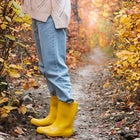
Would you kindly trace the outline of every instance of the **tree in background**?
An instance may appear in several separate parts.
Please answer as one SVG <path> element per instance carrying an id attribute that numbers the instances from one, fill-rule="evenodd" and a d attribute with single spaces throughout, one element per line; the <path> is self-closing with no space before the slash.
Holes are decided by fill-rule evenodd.
<path id="1" fill-rule="evenodd" d="M 81 64 L 84 60 L 85 55 L 90 51 L 90 38 L 87 30 L 86 29 L 85 25 L 83 24 L 83 20 L 81 14 L 81 9 L 80 5 L 81 1 L 77 0 L 71 0 L 72 9 L 71 16 L 70 27 L 69 25 L 68 32 L 67 49 L 67 63 L 70 69 L 74 69 Z"/>

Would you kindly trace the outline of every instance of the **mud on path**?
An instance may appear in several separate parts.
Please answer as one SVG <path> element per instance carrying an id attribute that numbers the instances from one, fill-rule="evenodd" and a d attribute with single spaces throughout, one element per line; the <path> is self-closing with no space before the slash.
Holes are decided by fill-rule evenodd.
<path id="1" fill-rule="evenodd" d="M 86 64 L 82 67 L 75 71 L 75 70 L 70 71 L 73 93 L 75 100 L 77 100 L 79 104 L 78 111 L 74 125 L 75 129 L 74 135 L 70 137 L 72 138 L 49 138 L 42 135 L 37 134 L 35 130 L 36 128 L 29 123 L 29 121 L 32 116 L 35 117 L 46 117 L 44 116 L 48 113 L 49 105 L 49 100 L 50 96 L 46 86 L 46 84 L 42 78 L 39 81 L 41 85 L 39 89 L 35 90 L 31 89 L 25 92 L 24 95 L 25 103 L 28 110 L 28 111 L 25 117 L 19 115 L 18 119 L 17 119 L 13 117 L 13 122 L 10 126 L 10 124 L 5 124 L 10 128 L 11 126 L 11 130 L 7 129 L 7 135 L 5 136 L 3 135 L 7 140 L 48 140 L 46 139 L 59 140 L 63 139 L 66 140 L 109 140 L 108 136 L 103 128 L 103 123 L 102 116 L 105 110 L 104 111 L 105 104 L 109 101 L 105 99 L 104 95 L 106 95 L 113 89 L 104 89 L 103 86 L 109 79 L 109 74 L 108 67 L 109 59 L 99 48 L 95 48 L 93 52 L 88 56 L 88 60 Z M 18 127 L 22 129 L 21 135 L 17 134 L 17 136 L 15 130 L 19 128 Z M 19 131 L 21 130 L 16 130 Z"/>

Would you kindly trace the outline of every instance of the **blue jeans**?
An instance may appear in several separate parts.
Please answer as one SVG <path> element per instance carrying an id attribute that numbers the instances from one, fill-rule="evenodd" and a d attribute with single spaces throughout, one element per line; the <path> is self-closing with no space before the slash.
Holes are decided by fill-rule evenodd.
<path id="1" fill-rule="evenodd" d="M 32 24 L 34 32 L 34 36 L 36 44 L 37 51 L 39 59 L 39 67 L 41 72 L 44 76 L 46 79 L 48 88 L 52 96 L 53 95 L 54 95 L 58 97 L 58 99 L 64 102 L 71 102 L 74 100 L 72 96 L 71 84 L 67 66 L 65 62 L 66 60 L 66 34 L 65 29 L 55 29 L 55 26 L 52 17 L 50 16 L 46 22 L 42 22 L 34 19 L 32 19 Z"/>

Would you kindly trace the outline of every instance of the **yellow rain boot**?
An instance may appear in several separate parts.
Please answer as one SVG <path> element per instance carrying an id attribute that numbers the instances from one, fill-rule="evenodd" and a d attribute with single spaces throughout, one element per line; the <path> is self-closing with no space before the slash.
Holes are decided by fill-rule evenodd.
<path id="1" fill-rule="evenodd" d="M 55 136 L 70 137 L 73 133 L 74 129 L 73 126 L 74 118 L 75 118 L 78 106 L 78 103 L 76 102 L 70 103 L 66 103 L 59 101 L 58 105 L 57 116 L 55 121 L 52 125 L 44 127 L 39 127 L 37 128 L 37 132 L 45 135 L 48 136 L 57 137 Z"/>
<path id="2" fill-rule="evenodd" d="M 43 119 L 40 119 L 32 118 L 30 122 L 34 125 L 39 126 L 47 126 L 51 124 L 55 121 L 56 117 L 58 104 L 58 100 L 56 96 L 51 96 L 50 103 L 50 110 L 48 116 Z"/>

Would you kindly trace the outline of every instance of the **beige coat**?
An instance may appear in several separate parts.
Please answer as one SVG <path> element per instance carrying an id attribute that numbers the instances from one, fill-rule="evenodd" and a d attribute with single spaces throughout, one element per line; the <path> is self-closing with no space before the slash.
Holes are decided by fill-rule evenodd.
<path id="1" fill-rule="evenodd" d="M 44 22 L 48 19 L 49 16 L 52 16 L 53 20 L 54 20 L 55 26 L 57 29 L 60 28 L 67 28 L 69 23 L 70 18 L 71 8 L 70 0 L 23 0 L 22 5 L 23 12 L 29 14 L 31 18 L 37 19 L 38 20 Z"/>

